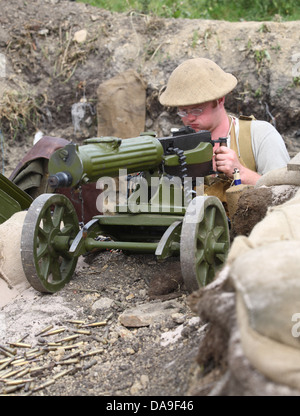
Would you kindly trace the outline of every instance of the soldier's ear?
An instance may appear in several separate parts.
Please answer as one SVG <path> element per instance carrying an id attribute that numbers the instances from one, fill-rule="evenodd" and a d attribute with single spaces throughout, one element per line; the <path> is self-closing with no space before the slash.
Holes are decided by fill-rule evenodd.
<path id="1" fill-rule="evenodd" d="M 220 98 L 217 100 L 217 101 L 219 105 L 224 105 L 225 103 L 225 96 Z"/>

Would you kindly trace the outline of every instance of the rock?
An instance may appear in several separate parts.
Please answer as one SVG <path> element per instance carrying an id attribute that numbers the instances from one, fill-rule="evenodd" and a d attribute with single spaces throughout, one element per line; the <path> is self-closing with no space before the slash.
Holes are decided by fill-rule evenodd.
<path id="1" fill-rule="evenodd" d="M 146 304 L 141 305 L 135 308 L 126 310 L 120 315 L 119 319 L 122 325 L 129 327 L 136 327 L 149 326 L 150 324 L 164 321 L 165 319 L 180 310 L 180 304 L 175 301 L 168 301 L 164 302 L 157 302 Z"/>
<path id="2" fill-rule="evenodd" d="M 130 392 L 132 395 L 136 395 L 142 388 L 142 386 L 138 380 L 137 382 L 135 382 L 132 386 L 130 390 Z"/>
<path id="3" fill-rule="evenodd" d="M 83 29 L 82 30 L 75 32 L 73 39 L 74 41 L 78 43 L 82 43 L 86 41 L 88 32 L 86 31 L 88 30 Z"/>
<path id="4" fill-rule="evenodd" d="M 122 314 L 119 319 L 120 319 L 120 322 L 126 327 L 137 327 L 148 326 L 152 323 L 150 318 L 148 317 L 140 317 L 135 314 L 131 314 L 127 313 L 128 314 Z"/>
<path id="5" fill-rule="evenodd" d="M 179 325 L 174 331 L 170 331 L 166 332 L 161 335 L 161 345 L 165 347 L 171 343 L 175 343 L 181 336 L 181 334 L 184 328 L 183 325 Z"/>
<path id="6" fill-rule="evenodd" d="M 173 315 L 172 313 L 172 318 L 174 322 L 178 324 L 182 324 L 185 320 L 185 316 L 183 314 L 179 313 L 174 313 Z"/>
<path id="7" fill-rule="evenodd" d="M 39 35 L 44 36 L 48 35 L 49 34 L 49 30 L 46 28 L 42 28 L 44 29 L 40 29 L 38 32 Z"/>
<path id="8" fill-rule="evenodd" d="M 92 306 L 92 310 L 95 311 L 98 309 L 102 310 L 110 308 L 114 302 L 115 301 L 111 299 L 106 297 L 103 297 L 94 302 Z"/>
<path id="9" fill-rule="evenodd" d="M 126 328 L 125 328 L 122 326 L 118 327 L 116 329 L 117 333 L 118 331 L 118 335 L 121 339 L 128 340 L 129 340 L 133 338 L 133 335 L 131 331 Z"/>
<path id="10" fill-rule="evenodd" d="M 145 374 L 141 375 L 141 379 L 140 380 L 141 384 L 144 388 L 147 387 L 148 383 L 149 385 L 149 379 L 148 375 L 143 375 Z"/>
<path id="11" fill-rule="evenodd" d="M 147 387 L 149 383 L 149 377 L 146 375 L 141 375 L 140 380 L 135 381 L 132 386 L 131 385 L 130 391 L 132 395 L 137 395 L 139 392 Z"/>

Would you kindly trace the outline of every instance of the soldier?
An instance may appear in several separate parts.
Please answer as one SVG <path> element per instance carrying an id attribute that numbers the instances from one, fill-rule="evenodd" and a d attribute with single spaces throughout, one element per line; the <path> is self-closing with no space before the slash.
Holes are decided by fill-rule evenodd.
<path id="1" fill-rule="evenodd" d="M 289 157 L 285 144 L 280 134 L 269 122 L 242 116 L 236 117 L 228 114 L 225 108 L 225 96 L 237 86 L 237 80 L 232 74 L 224 72 L 218 65 L 209 59 L 201 58 L 187 59 L 175 69 L 169 78 L 166 88 L 160 95 L 160 103 L 166 107 L 178 107 L 178 114 L 181 118 L 184 125 L 189 126 L 196 131 L 207 130 L 211 132 L 212 141 L 227 136 L 227 146 L 220 146 L 217 142 L 214 147 L 213 169 L 223 174 L 205 179 L 206 186 L 205 194 L 218 196 L 221 186 L 223 194 L 232 182 L 235 169 L 239 170 L 242 184 L 255 185 L 260 176 L 271 170 L 281 168 L 287 165 Z M 216 188 L 220 189 L 216 195 Z"/>

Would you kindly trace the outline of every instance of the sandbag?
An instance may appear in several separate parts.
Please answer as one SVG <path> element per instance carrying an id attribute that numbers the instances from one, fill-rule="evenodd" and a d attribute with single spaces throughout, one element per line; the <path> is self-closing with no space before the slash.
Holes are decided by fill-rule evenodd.
<path id="1" fill-rule="evenodd" d="M 293 185 L 300 186 L 300 171 L 298 170 L 299 171 L 288 170 L 287 167 L 282 167 L 284 168 L 275 169 L 268 172 L 262 176 L 261 175 L 260 179 L 256 182 L 255 187 L 256 188 L 263 186 L 287 185 Z"/>
<path id="2" fill-rule="evenodd" d="M 213 361 L 226 370 L 221 375 L 209 395 L 300 395 L 300 280 L 299 276 L 300 264 L 300 191 L 298 190 L 293 198 L 280 205 L 270 207 L 264 219 L 255 225 L 249 236 L 239 236 L 234 239 L 226 262 L 214 281 L 194 294 L 193 309 L 208 326 L 204 338 L 200 344 L 197 360 L 201 366 L 207 370 Z"/>
<path id="3" fill-rule="evenodd" d="M 196 360 L 200 367 L 198 378 L 195 378 L 188 392 L 189 395 L 230 396 L 299 396 L 300 390 L 289 385 L 296 385 L 293 381 L 298 375 L 294 376 L 290 368 L 291 359 L 285 364 L 285 357 L 283 353 L 293 351 L 294 355 L 299 356 L 299 350 L 289 346 L 279 354 L 275 347 L 280 343 L 269 338 L 252 329 L 248 322 L 247 310 L 243 303 L 243 298 L 239 291 L 234 290 L 233 280 L 229 276 L 231 269 L 227 263 L 218 274 L 213 282 L 190 295 L 189 300 L 190 306 L 195 313 L 199 315 L 201 321 L 206 323 L 205 329 L 201 334 L 201 340 Z M 276 381 L 269 370 L 275 368 Z M 299 357 L 295 362 L 295 368 L 297 373 Z M 259 346 L 262 341 L 266 341 L 263 348 Z M 244 315 L 240 314 L 244 311 Z"/>
<path id="4" fill-rule="evenodd" d="M 142 78 L 133 70 L 128 70 L 100 84 L 97 90 L 98 98 L 97 107 L 98 136 L 113 136 L 123 138 L 137 137 L 144 131 L 145 125 L 146 103 L 146 85 Z"/>
<path id="5" fill-rule="evenodd" d="M 250 362 L 257 370 L 275 382 L 285 384 L 293 388 L 300 389 L 300 344 L 297 332 L 293 331 L 295 323 L 293 319 L 296 313 L 300 312 L 300 281 L 299 277 L 300 263 L 300 190 L 294 197 L 282 205 L 270 208 L 265 218 L 255 226 L 248 237 L 240 236 L 235 239 L 230 250 L 227 263 L 230 267 L 229 276 L 237 295 L 237 315 L 243 351 Z"/>
<path id="6" fill-rule="evenodd" d="M 10 300 L 30 286 L 30 285 L 24 273 L 22 265 L 20 249 L 22 228 L 26 214 L 26 211 L 21 211 L 16 213 L 10 218 L 2 224 L 0 226 L 0 306 L 7 304 Z"/>
<path id="7" fill-rule="evenodd" d="M 238 203 L 239 199 L 243 192 L 249 189 L 250 189 L 254 188 L 252 187 L 254 186 L 250 185 L 241 184 L 236 186 L 232 186 L 226 190 L 225 194 L 226 194 L 227 203 L 229 215 L 229 219 L 230 217 L 232 219 L 238 207 Z"/>
<path id="8" fill-rule="evenodd" d="M 257 369 L 262 374 L 279 385 L 286 385 L 293 389 L 300 390 L 300 359 L 299 348 L 295 348 L 274 340 L 255 331 L 249 324 L 247 312 L 240 295 L 237 298 L 237 314 L 242 348 L 245 355 L 249 360 L 253 367 Z M 290 394 L 289 390 L 287 393 Z"/>
<path id="9" fill-rule="evenodd" d="M 299 277 L 300 263 L 300 245 L 298 241 L 284 241 L 280 242 L 273 242 L 262 247 L 256 248 L 238 257 L 231 266 L 230 275 L 236 290 L 242 297 L 247 311 L 249 323 L 251 327 L 261 334 L 282 343 L 300 349 L 300 344 L 299 339 L 293 336 L 291 329 L 293 325 L 292 317 L 296 312 L 300 312 L 300 281 Z"/>

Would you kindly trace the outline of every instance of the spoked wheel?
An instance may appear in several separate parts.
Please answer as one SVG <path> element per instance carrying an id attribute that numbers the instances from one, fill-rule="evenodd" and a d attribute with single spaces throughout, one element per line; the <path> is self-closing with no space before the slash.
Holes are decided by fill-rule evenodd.
<path id="1" fill-rule="evenodd" d="M 25 275 L 30 284 L 37 290 L 41 292 L 52 293 L 56 292 L 62 288 L 71 279 L 77 263 L 77 257 L 73 257 L 69 252 L 69 247 L 79 231 L 78 219 L 74 208 L 71 202 L 64 195 L 56 194 L 42 194 L 33 201 L 26 215 L 22 231 L 21 244 L 21 255 L 22 263 Z"/>
<path id="2" fill-rule="evenodd" d="M 180 259 L 182 275 L 188 291 L 191 292 L 198 289 L 206 285 L 212 281 L 217 271 L 225 262 L 230 243 L 228 223 L 227 217 L 223 206 L 220 200 L 213 196 L 198 196 L 193 199 L 187 208 L 182 227 L 180 245 Z"/>

